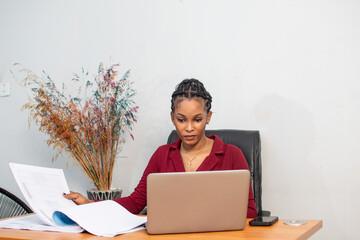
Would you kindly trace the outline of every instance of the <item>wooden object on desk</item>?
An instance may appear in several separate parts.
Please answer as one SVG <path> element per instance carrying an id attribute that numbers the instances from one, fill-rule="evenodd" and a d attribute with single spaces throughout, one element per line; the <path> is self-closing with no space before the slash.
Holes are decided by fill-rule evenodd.
<path id="1" fill-rule="evenodd" d="M 146 230 L 141 230 L 136 232 L 120 235 L 113 238 L 95 236 L 87 233 L 74 234 L 74 233 L 47 232 L 41 231 L 20 230 L 12 229 L 0 229 L 0 240 L 28 239 L 45 240 L 90 240 L 88 239 L 95 240 L 101 239 L 106 240 L 112 239 L 131 240 L 143 239 L 152 240 L 178 240 L 187 239 L 226 240 L 255 239 L 259 240 L 264 239 L 291 240 L 302 240 L 307 239 L 322 228 L 322 220 L 304 220 L 308 224 L 297 226 L 291 226 L 283 224 L 286 220 L 280 220 L 272 226 L 250 226 L 248 223 L 250 219 L 248 219 L 247 224 L 244 230 L 238 231 L 207 232 L 203 233 L 172 234 L 160 235 L 151 235 L 147 234 Z"/>

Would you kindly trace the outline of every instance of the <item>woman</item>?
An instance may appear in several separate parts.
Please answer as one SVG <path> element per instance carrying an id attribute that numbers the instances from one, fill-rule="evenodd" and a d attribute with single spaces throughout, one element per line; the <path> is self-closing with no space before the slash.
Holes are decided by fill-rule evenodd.
<path id="1" fill-rule="evenodd" d="M 216 136 L 205 137 L 205 127 L 210 122 L 212 114 L 211 107 L 212 97 L 206 90 L 201 82 L 195 79 L 184 79 L 177 87 L 172 95 L 171 104 L 171 119 L 176 129 L 179 139 L 173 143 L 161 146 L 155 151 L 148 164 L 138 185 L 130 196 L 113 200 L 120 204 L 132 213 L 136 214 L 143 210 L 146 205 L 146 183 L 147 177 L 150 173 L 165 172 L 180 172 L 201 171 L 224 170 L 249 169 L 244 156 L 240 149 L 232 145 L 226 144 Z M 251 186 L 250 186 L 247 218 L 253 218 L 257 216 L 257 212 Z M 77 193 L 72 192 L 64 196 L 78 204 L 94 202 Z"/>

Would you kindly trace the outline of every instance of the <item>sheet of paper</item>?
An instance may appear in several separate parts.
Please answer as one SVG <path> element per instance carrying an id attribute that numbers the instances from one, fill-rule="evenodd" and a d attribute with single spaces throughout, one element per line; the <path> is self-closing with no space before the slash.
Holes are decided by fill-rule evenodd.
<path id="1" fill-rule="evenodd" d="M 82 232 L 84 230 L 77 226 L 65 227 L 57 226 L 53 226 L 45 224 L 37 215 L 33 214 L 31 215 L 27 215 L 23 216 L 0 221 L 0 228 L 22 229 L 34 230 L 45 231 L 57 231 L 61 232 L 78 233 Z"/>
<path id="2" fill-rule="evenodd" d="M 31 206 L 32 210 L 36 213 L 35 217 L 16 219 L 11 222 L 1 223 L 4 224 L 11 224 L 6 227 L 23 229 L 44 230 L 68 232 L 80 232 L 84 229 L 95 235 L 112 237 L 116 235 L 144 229 L 147 221 L 147 217 L 143 217 L 132 214 L 119 204 L 110 200 L 81 205 L 77 205 L 71 201 L 62 196 L 63 193 L 70 193 L 62 169 L 58 169 L 39 167 L 20 164 L 10 163 L 10 167 L 21 190 L 25 198 Z M 47 224 L 53 227 L 46 227 Z"/>
<path id="3" fill-rule="evenodd" d="M 68 217 L 74 221 L 87 231 L 95 235 L 110 237 L 120 234 L 142 229 L 146 229 L 143 225 L 147 222 L 147 217 L 139 216 L 132 214 L 119 204 L 114 201 L 110 200 L 81 205 L 75 207 L 62 209 L 54 213 L 54 215 L 59 214 L 64 214 Z"/>
<path id="4" fill-rule="evenodd" d="M 64 198 L 61 194 L 70 192 L 62 169 L 46 168 L 26 165 L 22 164 L 10 163 L 10 167 L 17 183 L 22 192 L 32 209 L 43 222 L 50 225 L 55 225 L 52 219 L 52 213 L 58 209 L 76 206 L 74 202 Z"/>

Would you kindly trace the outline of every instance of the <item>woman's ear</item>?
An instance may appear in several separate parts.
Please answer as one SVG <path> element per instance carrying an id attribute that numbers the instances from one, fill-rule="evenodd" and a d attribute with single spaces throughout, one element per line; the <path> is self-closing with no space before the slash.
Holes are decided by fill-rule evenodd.
<path id="1" fill-rule="evenodd" d="M 209 111 L 207 114 L 206 124 L 209 124 L 210 121 L 212 116 L 212 111 Z"/>
<path id="2" fill-rule="evenodd" d="M 174 125 L 175 125 L 174 120 L 175 122 L 174 118 L 174 115 L 172 111 L 171 114 L 171 120 Z"/>

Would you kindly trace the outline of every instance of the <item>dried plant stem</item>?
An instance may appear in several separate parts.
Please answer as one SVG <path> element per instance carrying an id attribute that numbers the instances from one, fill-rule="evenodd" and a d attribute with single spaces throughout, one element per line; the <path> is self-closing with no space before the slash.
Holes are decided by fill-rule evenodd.
<path id="1" fill-rule="evenodd" d="M 34 95 L 22 108 L 30 110 L 29 122 L 34 120 L 39 126 L 39 130 L 48 134 L 49 138 L 47 141 L 48 145 L 53 145 L 53 148 L 58 150 L 56 157 L 64 152 L 68 154 L 75 164 L 79 165 L 84 172 L 90 179 L 98 190 L 108 190 L 111 186 L 113 171 L 119 147 L 125 141 L 120 137 L 126 130 L 133 137 L 131 133 L 132 127 L 136 120 L 135 114 L 138 108 L 132 99 L 136 92 L 131 87 L 132 83 L 127 80 L 129 76 L 129 71 L 126 72 L 121 79 L 117 79 L 118 72 L 114 69 L 119 65 L 114 65 L 106 69 L 101 62 L 98 72 L 93 81 L 86 81 L 85 93 L 92 89 L 93 94 L 85 99 L 78 97 L 73 97 L 69 94 L 65 92 L 65 86 L 61 91 L 57 89 L 54 83 L 49 76 L 45 74 L 45 77 L 40 77 L 31 71 L 26 69 L 20 70 L 26 74 L 26 76 L 23 81 L 24 86 L 30 86 Z M 74 81 L 81 82 L 80 77 L 75 73 Z M 79 87 L 79 94 L 81 91 L 81 87 Z"/>

